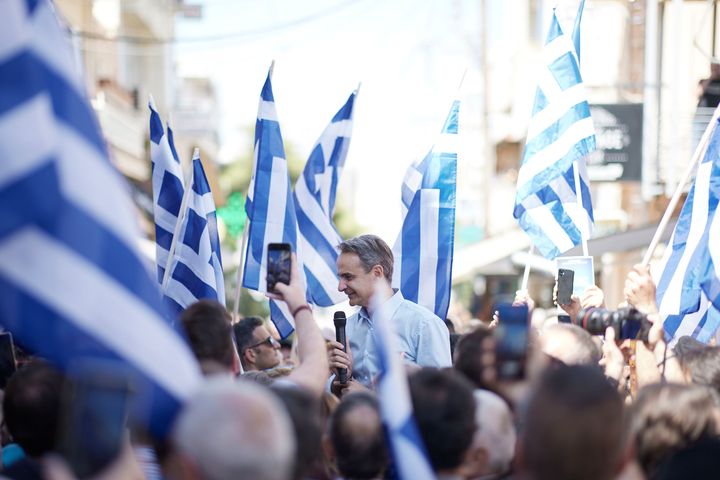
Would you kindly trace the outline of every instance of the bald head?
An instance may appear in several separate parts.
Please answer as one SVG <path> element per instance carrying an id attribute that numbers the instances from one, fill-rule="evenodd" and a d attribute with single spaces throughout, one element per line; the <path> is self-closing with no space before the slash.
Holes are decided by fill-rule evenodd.
<path id="1" fill-rule="evenodd" d="M 199 476 L 206 480 L 221 480 L 229 478 L 251 478 L 263 480 L 279 480 L 288 478 L 292 470 L 295 447 L 292 427 L 287 414 L 282 406 L 272 394 L 261 387 L 248 382 L 237 383 L 223 378 L 213 378 L 202 385 L 198 393 L 188 403 L 183 410 L 173 432 L 173 441 L 177 450 L 199 470 Z"/>
<path id="2" fill-rule="evenodd" d="M 542 350 L 545 354 L 555 359 L 559 360 L 566 365 L 582 365 L 597 366 L 601 356 L 600 350 L 593 340 L 591 335 L 586 331 L 576 325 L 559 323 L 549 325 L 542 330 L 541 340 Z"/>

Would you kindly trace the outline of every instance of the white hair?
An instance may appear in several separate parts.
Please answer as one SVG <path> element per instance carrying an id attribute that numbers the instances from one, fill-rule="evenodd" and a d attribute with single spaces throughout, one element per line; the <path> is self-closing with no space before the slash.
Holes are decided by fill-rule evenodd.
<path id="1" fill-rule="evenodd" d="M 473 446 L 482 448 L 488 453 L 488 473 L 500 473 L 508 471 L 515 454 L 516 436 L 512 413 L 504 400 L 494 393 L 478 389 L 473 392 L 476 404 L 476 431 L 473 441 Z"/>
<path id="2" fill-rule="evenodd" d="M 215 377 L 207 380 L 185 406 L 175 426 L 172 436 L 174 444 L 181 454 L 190 459 L 198 468 L 205 480 L 229 480 L 239 478 L 251 478 L 261 480 L 285 480 L 291 476 L 295 451 L 294 433 L 289 417 L 281 403 L 268 391 L 249 382 L 237 382 L 224 378 Z"/>

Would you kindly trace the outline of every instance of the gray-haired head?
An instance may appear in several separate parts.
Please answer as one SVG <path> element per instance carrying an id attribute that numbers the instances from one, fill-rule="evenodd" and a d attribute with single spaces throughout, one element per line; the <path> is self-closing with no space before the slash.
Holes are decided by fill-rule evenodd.
<path id="1" fill-rule="evenodd" d="M 263 388 L 250 382 L 236 382 L 223 378 L 213 378 L 203 383 L 196 395 L 186 404 L 175 426 L 172 436 L 173 442 L 180 454 L 192 461 L 206 480 L 224 480 L 232 478 L 251 478 L 261 480 L 283 480 L 290 477 L 293 465 L 295 449 L 293 428 L 285 409 L 274 396 Z"/>
<path id="2" fill-rule="evenodd" d="M 351 253 L 357 255 L 366 272 L 369 272 L 374 266 L 378 265 L 382 267 L 385 278 L 390 282 L 392 281 L 393 271 L 393 254 L 390 248 L 380 237 L 373 235 L 363 235 L 343 241 L 337 246 L 341 254 Z"/>
<path id="3" fill-rule="evenodd" d="M 473 442 L 474 447 L 484 449 L 487 453 L 487 470 L 480 473 L 484 475 L 505 473 L 509 470 L 515 453 L 516 433 L 512 413 L 504 400 L 492 392 L 478 389 L 474 391 L 476 406 L 476 415 L 475 419 L 477 427 Z"/>

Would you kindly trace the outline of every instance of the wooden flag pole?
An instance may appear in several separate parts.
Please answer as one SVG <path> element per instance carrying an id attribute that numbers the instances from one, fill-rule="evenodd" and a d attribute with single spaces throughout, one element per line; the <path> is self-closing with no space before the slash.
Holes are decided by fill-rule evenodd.
<path id="1" fill-rule="evenodd" d="M 642 261 L 643 266 L 649 265 L 651 258 L 665 231 L 672 215 L 678 203 L 683 190 L 688 180 L 704 155 L 712 133 L 720 115 L 720 104 L 715 110 L 711 119 L 707 126 L 681 179 L 678 183 L 675 191 L 666 209 L 655 233 Z"/>
<path id="2" fill-rule="evenodd" d="M 527 288 L 529 280 L 531 257 L 534 251 L 534 246 L 535 245 L 531 244 L 526 261 L 521 288 L 522 291 L 527 291 Z"/>
<path id="3" fill-rule="evenodd" d="M 233 322 L 237 322 L 239 319 L 239 309 L 241 296 L 242 282 L 242 277 L 244 270 L 245 250 L 246 252 L 250 220 L 246 219 L 241 242 L 240 258 L 237 270 L 236 288 L 235 290 L 233 310 Z"/>
<path id="4" fill-rule="evenodd" d="M 166 263 L 162 285 L 161 289 L 163 293 L 165 292 L 169 281 L 172 262 L 180 234 L 181 226 L 187 212 L 187 203 L 188 203 L 192 188 L 193 176 L 193 171 L 191 168 L 189 181 L 186 184 L 178 216 L 177 222 L 174 229 L 172 242 L 169 250 L 168 259 Z M 193 154 L 193 158 L 199 155 L 199 148 L 195 147 Z"/>

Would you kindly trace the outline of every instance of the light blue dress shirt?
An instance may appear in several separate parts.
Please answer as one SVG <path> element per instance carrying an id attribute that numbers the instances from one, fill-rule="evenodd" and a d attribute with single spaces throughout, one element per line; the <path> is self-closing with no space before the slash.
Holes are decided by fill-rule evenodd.
<path id="1" fill-rule="evenodd" d="M 389 312 L 397 335 L 397 345 L 403 355 L 404 360 L 421 366 L 440 367 L 450 367 L 452 363 L 450 351 L 449 332 L 443 321 L 427 309 L 403 298 L 398 290 L 387 302 L 384 308 Z M 363 307 L 349 318 L 346 325 L 346 335 L 353 357 L 353 378 L 368 387 L 372 388 L 372 381 L 379 372 L 379 361 L 374 337 L 376 330 L 367 310 Z"/>

